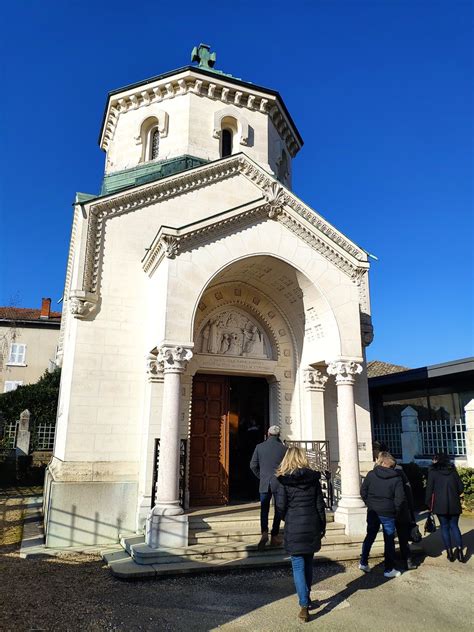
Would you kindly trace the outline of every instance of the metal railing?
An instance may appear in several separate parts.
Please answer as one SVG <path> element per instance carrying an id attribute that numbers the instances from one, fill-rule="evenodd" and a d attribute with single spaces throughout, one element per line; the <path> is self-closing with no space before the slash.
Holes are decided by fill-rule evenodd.
<path id="1" fill-rule="evenodd" d="M 186 481 L 186 471 L 187 449 L 187 439 L 180 439 L 180 446 L 179 469 L 179 502 L 181 507 L 184 508 L 185 485 Z M 155 442 L 153 468 L 153 475 L 151 499 L 151 507 L 153 508 L 155 504 L 158 478 L 160 447 L 160 438 L 156 438 Z"/>
<path id="2" fill-rule="evenodd" d="M 308 440 L 294 441 L 286 440 L 285 443 L 288 447 L 298 447 L 304 449 L 311 467 L 321 473 L 321 485 L 325 502 L 327 509 L 332 509 L 334 502 L 334 497 L 333 480 L 331 472 L 331 467 L 329 447 L 329 441 L 306 441 Z"/>
<path id="3" fill-rule="evenodd" d="M 402 445 L 401 438 L 402 428 L 400 422 L 390 422 L 392 423 L 380 424 L 375 424 L 373 427 L 373 440 L 385 444 L 393 455 L 397 457 L 402 457 Z"/>
<path id="4" fill-rule="evenodd" d="M 34 430 L 34 441 L 35 449 L 48 451 L 49 450 L 53 450 L 54 446 L 54 442 L 56 425 L 55 423 L 39 423 Z"/>
<path id="5" fill-rule="evenodd" d="M 418 420 L 418 424 L 421 441 L 421 450 L 422 456 L 431 456 L 437 453 L 445 453 L 451 456 L 462 456 L 466 455 L 466 427 L 465 420 L 461 419 L 454 419 L 452 420 Z"/>

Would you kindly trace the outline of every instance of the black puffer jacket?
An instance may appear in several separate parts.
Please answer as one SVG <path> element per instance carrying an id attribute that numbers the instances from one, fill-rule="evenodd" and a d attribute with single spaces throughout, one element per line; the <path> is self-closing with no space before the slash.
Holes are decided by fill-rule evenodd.
<path id="1" fill-rule="evenodd" d="M 399 472 L 394 469 L 381 466 L 376 466 L 373 470 L 369 471 L 361 487 L 361 496 L 369 510 L 375 511 L 378 515 L 388 517 L 398 517 L 406 501 L 402 478 Z"/>
<path id="2" fill-rule="evenodd" d="M 428 470 L 428 475 L 426 491 L 425 503 L 434 513 L 443 515 L 444 514 L 457 515 L 462 513 L 460 496 L 463 492 L 463 484 L 454 466 L 450 463 L 436 463 Z"/>
<path id="3" fill-rule="evenodd" d="M 326 524 L 325 505 L 319 480 L 320 476 L 319 472 L 306 468 L 295 470 L 292 474 L 272 478 L 272 491 L 274 492 L 276 505 L 285 523 L 284 536 L 284 543 L 287 554 L 296 555 L 310 554 L 320 550 L 321 546 L 321 539 L 325 532 Z"/>

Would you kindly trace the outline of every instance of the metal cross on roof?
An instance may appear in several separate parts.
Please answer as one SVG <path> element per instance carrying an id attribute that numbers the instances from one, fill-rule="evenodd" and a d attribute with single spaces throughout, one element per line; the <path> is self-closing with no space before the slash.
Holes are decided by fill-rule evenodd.
<path id="1" fill-rule="evenodd" d="M 192 51 L 191 58 L 192 62 L 198 62 L 200 68 L 207 69 L 211 69 L 214 67 L 216 60 L 216 52 L 210 53 L 210 46 L 206 44 L 200 43 L 199 47 L 194 47 Z"/>

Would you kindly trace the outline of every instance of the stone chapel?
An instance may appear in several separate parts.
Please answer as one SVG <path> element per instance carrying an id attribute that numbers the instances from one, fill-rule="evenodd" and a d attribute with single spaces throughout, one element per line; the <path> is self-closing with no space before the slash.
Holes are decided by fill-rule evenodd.
<path id="1" fill-rule="evenodd" d="M 232 504 L 252 496 L 255 483 L 248 467 L 253 446 L 264 438 L 268 425 L 281 425 L 283 441 L 325 446 L 331 461 L 325 466 L 339 482 L 336 517 L 349 535 L 365 531 L 365 508 L 359 494 L 360 474 L 372 466 L 371 435 L 365 351 L 372 338 L 368 277 L 368 254 L 292 193 L 293 159 L 303 146 L 302 139 L 278 91 L 235 78 L 214 68 L 216 58 L 205 44 L 193 50 L 194 64 L 109 92 L 98 142 L 105 153 L 105 173 L 100 195 L 76 194 L 66 277 L 58 359 L 62 372 L 54 456 L 47 470 L 44 503 L 46 546 L 56 547 L 117 542 L 120 532 L 146 532 L 147 544 L 156 547 L 186 544 L 188 507 Z"/>

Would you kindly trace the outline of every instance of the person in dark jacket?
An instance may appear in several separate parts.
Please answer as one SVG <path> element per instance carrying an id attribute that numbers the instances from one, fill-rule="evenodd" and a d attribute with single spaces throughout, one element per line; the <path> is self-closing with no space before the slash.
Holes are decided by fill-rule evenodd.
<path id="1" fill-rule="evenodd" d="M 464 556 L 462 538 L 458 523 L 462 510 L 460 497 L 464 490 L 462 481 L 454 466 L 445 454 L 438 454 L 433 457 L 433 463 L 428 472 L 425 502 L 431 512 L 436 514 L 440 523 L 443 541 L 447 552 L 447 559 L 452 562 L 457 558 L 461 563 L 466 561 Z M 453 552 L 453 544 L 456 548 Z"/>
<path id="2" fill-rule="evenodd" d="M 272 488 L 275 492 L 276 506 L 282 518 L 285 522 L 284 539 L 285 550 L 291 557 L 294 581 L 299 600 L 300 610 L 298 617 L 305 622 L 309 621 L 310 594 L 312 583 L 314 553 L 321 549 L 321 538 L 325 536 L 326 524 L 325 506 L 320 483 L 320 474 L 310 468 L 304 451 L 296 447 L 290 447 L 286 453 L 272 481 Z"/>
<path id="3" fill-rule="evenodd" d="M 395 521 L 406 501 L 402 479 L 399 472 L 395 470 L 396 462 L 393 456 L 386 452 L 382 452 L 379 456 L 377 463 L 373 470 L 368 473 L 361 487 L 361 496 L 367 506 L 367 534 L 363 543 L 359 569 L 365 572 L 370 572 L 368 561 L 371 548 L 381 525 L 383 530 L 384 542 L 384 562 L 385 566 L 384 577 L 389 578 L 397 577 L 402 574 L 394 568 L 395 554 Z"/>
<path id="4" fill-rule="evenodd" d="M 395 470 L 401 475 L 406 500 L 403 504 L 396 519 L 396 530 L 398 537 L 401 558 L 405 561 L 406 570 L 413 570 L 418 567 L 413 561 L 411 554 L 409 543 L 410 537 L 412 530 L 416 525 L 416 521 L 413 494 L 410 482 L 400 465 L 396 465 Z M 373 444 L 373 450 L 375 466 L 379 465 L 379 456 L 384 455 L 389 452 L 387 445 L 381 442 L 375 441 Z"/>
<path id="5" fill-rule="evenodd" d="M 252 456 L 250 463 L 250 468 L 254 474 L 259 480 L 259 489 L 261 508 L 260 514 L 261 532 L 261 538 L 257 548 L 263 551 L 268 540 L 268 523 L 270 504 L 272 496 L 272 491 L 270 487 L 270 482 L 276 470 L 280 464 L 285 454 L 287 449 L 280 440 L 280 426 L 273 425 L 269 428 L 268 433 L 267 440 L 257 445 Z M 281 546 L 281 540 L 279 537 L 281 518 L 275 505 L 274 517 L 272 526 L 270 546 Z"/>

